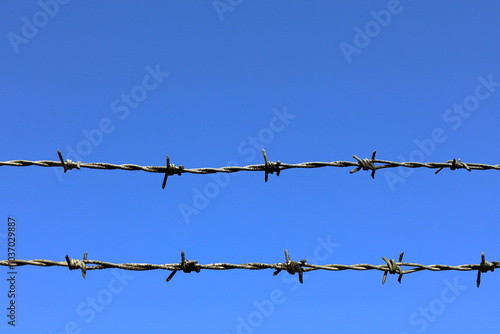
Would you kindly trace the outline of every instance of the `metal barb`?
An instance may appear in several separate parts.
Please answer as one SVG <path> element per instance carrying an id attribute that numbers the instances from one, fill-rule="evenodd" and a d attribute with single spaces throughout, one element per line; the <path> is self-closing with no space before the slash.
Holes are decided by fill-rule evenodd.
<path id="1" fill-rule="evenodd" d="M 180 265 L 181 269 L 179 269 L 173 270 L 171 274 L 167 277 L 166 281 L 168 282 L 173 278 L 177 271 L 181 270 L 185 273 L 190 273 L 193 271 L 199 273 L 201 269 L 200 268 L 197 261 L 190 261 L 186 260 L 184 251 L 182 249 L 181 251 L 181 261 Z"/>
<path id="2" fill-rule="evenodd" d="M 374 178 L 376 170 L 376 166 L 374 164 L 377 151 L 373 151 L 371 159 L 361 159 L 355 155 L 353 155 L 353 159 L 354 157 L 358 162 L 358 167 L 350 171 L 351 174 L 360 171 L 361 169 L 366 170 L 371 170 L 371 177 Z"/>
<path id="3" fill-rule="evenodd" d="M 170 157 L 168 156 L 166 156 L 166 170 L 162 184 L 162 189 L 164 189 L 166 185 L 168 177 L 169 176 L 176 174 L 180 176 L 182 173 L 184 169 L 184 166 L 181 165 L 177 166 L 177 171 L 176 169 L 175 171 L 176 167 L 174 164 L 170 164 Z"/>
<path id="4" fill-rule="evenodd" d="M 495 267 L 497 267 L 497 263 L 495 261 L 492 263 L 486 261 L 484 252 L 482 252 L 481 255 L 481 260 L 480 267 L 478 270 L 477 278 L 476 283 L 477 288 L 481 287 L 480 286 L 481 280 L 481 273 L 485 273 L 489 271 L 494 271 Z"/>
<path id="5" fill-rule="evenodd" d="M 180 265 L 183 269 L 186 261 L 185 258 L 185 254 L 183 250 L 181 250 L 181 261 Z M 173 270 L 166 280 L 168 282 L 172 279 L 177 272 L 179 270 Z M 167 159 L 169 159 L 168 156 Z"/>
<path id="6" fill-rule="evenodd" d="M 387 274 L 390 273 L 390 274 L 394 274 L 398 273 L 399 274 L 398 281 L 400 284 L 402 279 L 403 274 L 403 270 L 401 269 L 400 265 L 395 262 L 393 258 L 389 260 L 387 258 L 383 257 L 381 258 L 387 263 L 388 269 L 389 270 L 384 271 L 384 272 L 382 280 L 382 284 L 385 284 L 387 278 Z M 399 258 L 398 263 L 401 263 L 404 255 L 403 251 L 399 256 Z"/>
<path id="7" fill-rule="evenodd" d="M 460 160 L 462 159 L 452 159 L 454 160 L 449 160 L 445 162 L 447 163 L 451 163 L 451 166 L 449 166 L 450 170 L 454 170 L 463 168 L 467 169 L 467 171 L 471 172 L 471 168 L 465 163 Z M 443 169 L 447 167 L 445 167 L 439 167 L 435 172 L 435 174 L 437 174 Z"/>
<path id="8" fill-rule="evenodd" d="M 402 252 L 399 257 L 398 262 L 401 263 L 403 259 L 404 253 L 405 252 Z M 402 279 L 403 275 L 403 273 L 400 273 L 398 277 L 398 282 L 401 284 Z"/>
<path id="9" fill-rule="evenodd" d="M 80 169 L 81 165 L 81 163 L 82 162 L 78 161 L 76 163 L 69 159 L 64 160 L 60 151 L 61 150 L 57 150 L 58 155 L 63 168 L 64 168 L 64 172 L 65 174 L 67 170 L 70 170 L 74 168 L 79 169 Z"/>
<path id="10" fill-rule="evenodd" d="M 286 263 L 289 263 L 291 261 L 290 258 L 289 253 L 287 249 L 285 249 L 284 252 Z"/>
<path id="11" fill-rule="evenodd" d="M 83 261 L 81 261 L 77 259 L 70 259 L 68 255 L 65 257 L 69 270 L 81 269 L 82 271 L 82 276 L 85 280 L 86 278 L 86 265 L 85 261 L 87 261 L 88 252 L 85 252 L 83 256 Z"/>
<path id="12" fill-rule="evenodd" d="M 286 262 L 283 265 L 288 273 L 292 275 L 293 275 L 298 272 L 299 281 L 302 285 L 303 283 L 303 275 L 304 269 L 301 267 L 308 261 L 304 259 L 299 262 L 291 260 L 287 249 L 285 249 L 284 252 Z M 278 268 L 273 274 L 273 276 L 275 276 L 283 270 L 283 268 Z"/>
<path id="13" fill-rule="evenodd" d="M 62 164 L 62 166 L 64 169 L 64 173 L 66 173 L 68 169 L 68 168 L 63 158 L 62 154 L 60 150 L 57 150 L 57 153 Z"/>
<path id="14" fill-rule="evenodd" d="M 451 170 L 463 168 L 467 169 L 470 173 L 471 171 L 471 170 L 469 166 L 465 163 L 460 160 L 462 159 L 455 160 L 457 159 L 453 159 L 452 164 L 452 166 L 450 168 Z"/>
<path id="15" fill-rule="evenodd" d="M 168 177 L 170 173 L 170 157 L 168 156 L 166 156 L 166 164 L 167 170 L 166 170 L 162 184 L 162 189 L 164 189 L 166 185 Z"/>
<path id="16" fill-rule="evenodd" d="M 268 180 L 268 175 L 274 173 L 275 171 L 277 176 L 281 175 L 280 174 L 280 168 L 281 162 L 279 161 L 275 162 L 269 161 L 265 149 L 262 149 L 262 151 L 264 159 L 265 165 L 264 163 L 265 173 L 265 182 L 269 181 Z"/>

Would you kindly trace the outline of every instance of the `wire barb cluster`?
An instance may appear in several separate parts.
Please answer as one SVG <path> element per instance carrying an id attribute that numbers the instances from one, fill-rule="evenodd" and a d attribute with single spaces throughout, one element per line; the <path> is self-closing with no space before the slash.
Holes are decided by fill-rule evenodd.
<path id="1" fill-rule="evenodd" d="M 265 182 L 267 182 L 269 174 L 276 173 L 278 177 L 282 170 L 297 168 L 347 167 L 356 167 L 349 172 L 353 173 L 363 170 L 370 170 L 373 179 L 375 176 L 375 172 L 380 169 L 401 167 L 410 168 L 425 168 L 436 169 L 435 174 L 439 173 L 442 169 L 447 168 L 451 170 L 461 169 L 465 169 L 469 171 L 476 170 L 500 170 L 500 164 L 493 165 L 478 163 L 465 163 L 458 159 L 449 160 L 444 163 L 432 162 L 397 162 L 385 160 L 375 159 L 377 151 L 373 151 L 371 159 L 361 159 L 355 155 L 352 157 L 357 161 L 308 162 L 293 164 L 283 163 L 279 161 L 273 162 L 268 160 L 266 151 L 262 149 L 264 160 L 264 164 L 241 166 L 229 166 L 217 168 L 196 168 L 188 169 L 181 165 L 177 166 L 170 163 L 170 157 L 167 156 L 166 166 L 143 166 L 131 164 L 92 163 L 74 162 L 68 159 L 64 160 L 60 150 L 57 151 L 60 161 L 52 161 L 44 160 L 36 161 L 22 160 L 0 161 L 0 166 L 13 166 L 20 167 L 29 166 L 52 167 L 63 167 L 65 172 L 74 168 L 78 169 L 85 168 L 94 169 L 140 171 L 165 174 L 162 184 L 162 188 L 165 188 L 168 176 L 175 175 L 181 175 L 185 173 L 198 174 L 233 173 L 244 171 L 261 171 L 265 172 Z"/>
<path id="2" fill-rule="evenodd" d="M 430 265 L 402 262 L 404 253 L 401 253 L 397 262 L 393 259 L 382 258 L 386 263 L 381 265 L 361 264 L 348 265 L 336 264 L 317 265 L 305 263 L 308 260 L 295 261 L 291 260 L 288 251 L 285 249 L 285 262 L 272 264 L 260 263 L 250 263 L 236 264 L 224 263 L 200 264 L 196 261 L 190 261 L 186 260 L 184 251 L 181 251 L 181 263 L 165 264 L 125 263 L 118 264 L 107 262 L 87 259 L 88 252 L 84 254 L 83 260 L 72 259 L 66 254 L 66 261 L 59 262 L 55 261 L 38 259 L 34 260 L 6 260 L 0 261 L 0 266 L 31 266 L 50 267 L 54 266 L 67 267 L 71 270 L 78 269 L 82 270 L 82 276 L 86 279 L 86 272 L 92 270 L 108 269 L 112 268 L 135 271 L 162 270 L 172 271 L 166 280 L 170 281 L 179 270 L 188 273 L 194 272 L 198 273 L 202 270 L 223 270 L 240 269 L 253 270 L 274 269 L 273 277 L 283 270 L 292 275 L 298 273 L 299 282 L 303 284 L 303 273 L 318 270 L 336 271 L 353 270 L 378 270 L 384 272 L 381 284 L 385 284 L 388 274 L 399 274 L 398 280 L 400 284 L 403 275 L 426 270 L 435 272 L 440 271 L 478 271 L 476 284 L 479 288 L 481 281 L 481 274 L 500 268 L 500 262 L 496 261 L 490 262 L 486 261 L 484 253 L 481 254 L 481 264 L 466 264 L 455 266 L 439 264 Z"/>

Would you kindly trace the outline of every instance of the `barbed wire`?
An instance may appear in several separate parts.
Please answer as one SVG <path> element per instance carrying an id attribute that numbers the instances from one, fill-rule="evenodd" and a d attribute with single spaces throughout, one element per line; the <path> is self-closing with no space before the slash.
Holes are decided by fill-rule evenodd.
<path id="1" fill-rule="evenodd" d="M 165 281 L 169 282 L 178 271 L 182 271 L 186 273 L 196 272 L 198 273 L 202 270 L 225 270 L 240 269 L 253 270 L 274 269 L 273 277 L 283 270 L 292 275 L 298 273 L 299 282 L 303 284 L 303 273 L 318 270 L 336 271 L 353 270 L 378 270 L 384 272 L 381 284 L 385 284 L 388 274 L 399 274 L 398 280 L 400 284 L 404 275 L 426 270 L 435 272 L 440 271 L 478 271 L 476 282 L 478 288 L 481 282 L 481 274 L 500 268 L 500 262 L 496 261 L 488 262 L 485 258 L 485 254 L 481 253 L 481 262 L 477 264 L 465 264 L 456 266 L 440 264 L 426 265 L 415 263 L 402 262 L 404 253 L 401 253 L 397 262 L 393 259 L 382 258 L 385 263 L 380 265 L 364 264 L 345 265 L 341 264 L 333 264 L 319 265 L 306 263 L 305 259 L 298 261 L 291 260 L 288 252 L 285 248 L 285 262 L 272 264 L 260 263 L 250 263 L 236 264 L 224 263 L 200 264 L 196 261 L 190 261 L 186 260 L 184 251 L 181 251 L 181 262 L 170 264 L 124 263 L 118 264 L 107 262 L 87 259 L 88 253 L 84 253 L 83 260 L 72 259 L 66 254 L 66 261 L 57 261 L 37 259 L 33 260 L 6 260 L 0 261 L 0 266 L 7 266 L 11 268 L 27 265 L 31 266 L 50 267 L 54 266 L 67 267 L 71 270 L 80 269 L 84 278 L 86 278 L 86 272 L 90 270 L 97 270 L 114 268 L 133 271 L 166 270 L 173 271 Z M 405 271 L 402 267 L 408 267 Z"/>
<path id="2" fill-rule="evenodd" d="M 439 173 L 442 169 L 447 168 L 451 170 L 461 169 L 465 169 L 469 171 L 476 170 L 500 170 L 500 165 L 493 165 L 478 163 L 466 163 L 458 159 L 449 160 L 444 163 L 434 162 L 399 162 L 377 159 L 375 159 L 376 151 L 373 152 L 371 159 L 361 159 L 354 155 L 353 157 L 356 161 L 307 162 L 293 164 L 283 163 L 279 161 L 273 162 L 268 160 L 266 151 L 262 149 L 264 160 L 264 164 L 259 164 L 243 166 L 229 166 L 217 168 L 196 168 L 188 169 L 181 165 L 176 166 L 170 163 L 170 157 L 166 156 L 166 166 L 142 166 L 134 164 L 90 163 L 85 163 L 80 161 L 74 162 L 70 159 L 64 160 L 60 151 L 57 151 L 60 161 L 41 160 L 37 161 L 21 160 L 1 161 L 0 166 L 9 166 L 22 167 L 29 166 L 52 167 L 63 167 L 64 172 L 73 169 L 87 168 L 92 169 L 139 171 L 165 174 L 162 186 L 163 189 L 166 184 L 168 176 L 175 175 L 181 175 L 185 173 L 198 174 L 233 173 L 244 171 L 265 171 L 265 181 L 268 182 L 268 175 L 275 173 L 278 177 L 282 170 L 297 168 L 347 167 L 356 167 L 349 172 L 353 173 L 363 170 L 370 170 L 373 179 L 375 176 L 375 172 L 380 169 L 400 167 L 413 168 L 423 168 L 436 169 L 435 174 Z"/>

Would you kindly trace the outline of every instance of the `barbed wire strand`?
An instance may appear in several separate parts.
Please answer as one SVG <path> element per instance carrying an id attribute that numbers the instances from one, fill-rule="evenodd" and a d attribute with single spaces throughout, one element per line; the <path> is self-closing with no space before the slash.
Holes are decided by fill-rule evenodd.
<path id="1" fill-rule="evenodd" d="M 70 159 L 64 160 L 60 150 L 57 151 L 60 161 L 41 160 L 37 161 L 22 160 L 0 161 L 0 167 L 5 166 L 24 167 L 28 166 L 51 167 L 63 167 L 64 172 L 73 169 L 89 168 L 90 169 L 140 171 L 165 174 L 161 188 L 165 188 L 168 176 L 175 175 L 181 175 L 185 173 L 198 174 L 231 173 L 246 171 L 265 171 L 265 182 L 268 182 L 268 175 L 275 173 L 278 177 L 282 170 L 298 168 L 304 169 L 311 168 L 336 167 L 356 167 L 349 172 L 353 173 L 363 170 L 370 170 L 373 179 L 375 176 L 375 172 L 380 169 L 401 167 L 410 168 L 423 168 L 436 169 L 435 174 L 439 173 L 442 169 L 449 168 L 450 170 L 465 169 L 469 172 L 473 170 L 500 170 L 500 164 L 492 165 L 480 163 L 466 163 L 458 159 L 449 160 L 443 163 L 435 162 L 398 162 L 386 160 L 375 159 L 376 151 L 373 152 L 371 159 L 360 159 L 354 154 L 353 157 L 356 161 L 307 162 L 293 164 L 283 163 L 279 161 L 273 162 L 268 160 L 266 151 L 262 149 L 264 160 L 264 164 L 259 164 L 243 166 L 230 166 L 215 168 L 194 168 L 188 169 L 181 165 L 177 166 L 170 163 L 170 158 L 168 155 L 166 161 L 166 166 L 142 166 L 134 164 L 90 163 L 85 163 L 80 161 L 74 162 Z"/>
<path id="2" fill-rule="evenodd" d="M 269 264 L 263 263 L 250 263 L 236 264 L 224 263 L 200 264 L 196 261 L 190 261 L 186 260 L 184 251 L 181 251 L 181 262 L 169 264 L 127 263 L 118 264 L 109 262 L 87 259 L 88 253 L 84 253 L 83 260 L 72 259 L 66 254 L 66 261 L 56 261 L 39 259 L 31 260 L 6 260 L 0 261 L 0 266 L 18 267 L 25 266 L 54 267 L 52 266 L 67 267 L 71 270 L 80 269 L 84 278 L 86 278 L 86 272 L 92 270 L 111 269 L 111 268 L 134 271 L 163 270 L 173 271 L 165 281 L 170 281 L 178 271 L 189 273 L 194 271 L 198 273 L 202 270 L 224 270 L 241 269 L 252 270 L 275 269 L 273 275 L 277 275 L 280 271 L 285 270 L 291 275 L 298 274 L 300 283 L 303 283 L 303 273 L 318 270 L 336 271 L 353 270 L 359 271 L 364 270 L 378 270 L 383 272 L 382 284 L 384 285 L 388 274 L 399 274 L 398 280 L 400 284 L 404 275 L 426 270 L 434 272 L 441 271 L 478 271 L 476 286 L 479 287 L 481 282 L 481 274 L 500 268 L 500 262 L 496 261 L 490 262 L 486 261 L 484 253 L 481 254 L 481 264 L 466 264 L 454 266 L 441 264 L 425 265 L 416 263 L 402 262 L 404 252 L 399 255 L 399 261 L 382 257 L 386 264 L 377 265 L 367 264 L 355 264 L 351 265 L 335 264 L 318 265 L 305 263 L 308 260 L 294 261 L 290 259 L 288 252 L 285 248 L 285 262 Z"/>

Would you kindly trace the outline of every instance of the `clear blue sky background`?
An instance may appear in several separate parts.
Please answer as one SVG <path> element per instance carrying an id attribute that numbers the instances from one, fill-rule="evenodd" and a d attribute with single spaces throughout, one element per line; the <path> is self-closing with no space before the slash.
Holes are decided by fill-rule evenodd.
<path id="1" fill-rule="evenodd" d="M 444 162 L 457 157 L 466 162 L 499 163 L 500 45 L 498 2 L 364 1 L 220 1 L 216 9 L 212 1 L 148 1 L 92 2 L 42 0 L 36 1 L 3 1 L 0 5 L 0 36 L 1 160 L 57 160 L 57 148 L 70 160 L 164 166 L 166 157 L 189 168 L 263 163 L 260 148 L 266 148 L 270 160 L 286 162 L 353 160 L 352 154 L 367 159 L 375 149 L 380 159 Z M 309 263 L 383 264 L 382 256 L 396 259 L 403 250 L 406 262 L 452 264 L 479 263 L 482 251 L 490 261 L 500 259 L 500 248 L 494 236 L 499 231 L 498 171 L 443 170 L 438 176 L 428 169 L 379 170 L 374 181 L 366 171 L 350 175 L 348 168 L 288 170 L 264 183 L 264 173 L 240 173 L 215 179 L 207 175 L 170 176 L 166 189 L 161 190 L 162 174 L 126 171 L 73 170 L 63 175 L 60 168 L 1 167 L 0 259 L 6 258 L 7 216 L 16 217 L 18 226 L 17 258 L 63 260 L 66 256 L 115 262 L 178 263 L 183 249 L 189 259 L 204 263 L 284 262 L 283 250 L 287 248 L 293 260 L 308 259 Z M 401 286 L 392 274 L 382 286 L 382 271 L 311 272 L 299 287 L 296 277 L 283 272 L 273 278 L 273 270 L 180 272 L 166 284 L 167 271 L 129 272 L 118 270 L 89 271 L 85 281 L 78 272 L 62 268 L 19 267 L 17 327 L 7 325 L 7 273 L 0 278 L 1 333 L 337 333 L 448 333 L 492 331 L 500 304 L 497 273 L 484 274 L 480 290 L 475 287 L 476 272 L 421 272 L 404 276 Z"/>

